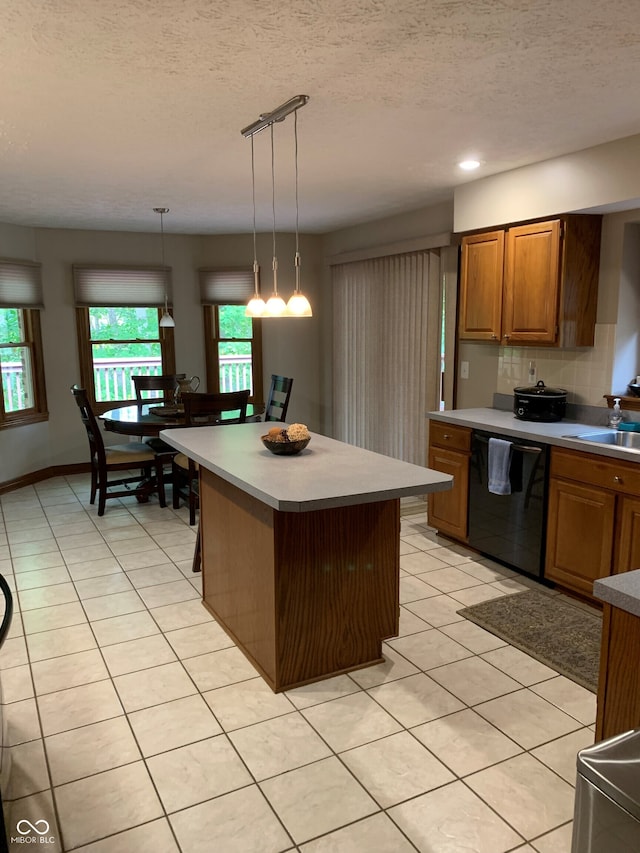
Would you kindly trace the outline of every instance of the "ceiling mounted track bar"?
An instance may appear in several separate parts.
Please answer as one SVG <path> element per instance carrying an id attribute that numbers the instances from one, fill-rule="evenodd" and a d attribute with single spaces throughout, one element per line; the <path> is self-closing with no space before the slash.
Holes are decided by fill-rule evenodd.
<path id="1" fill-rule="evenodd" d="M 309 100 L 309 95 L 296 95 L 286 102 L 279 106 L 269 113 L 261 114 L 258 120 L 241 130 L 241 134 L 245 137 L 251 137 L 256 134 L 275 123 L 282 121 L 290 114 L 306 104 Z"/>

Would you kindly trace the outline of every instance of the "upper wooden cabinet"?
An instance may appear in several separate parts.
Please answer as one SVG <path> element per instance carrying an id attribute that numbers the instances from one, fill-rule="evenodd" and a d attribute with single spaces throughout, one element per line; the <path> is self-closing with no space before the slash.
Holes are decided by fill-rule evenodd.
<path id="1" fill-rule="evenodd" d="M 567 215 L 556 219 L 463 236 L 461 247 L 459 321 L 459 336 L 461 340 L 492 341 L 506 345 L 592 346 L 594 342 L 600 250 L 601 215 Z"/>

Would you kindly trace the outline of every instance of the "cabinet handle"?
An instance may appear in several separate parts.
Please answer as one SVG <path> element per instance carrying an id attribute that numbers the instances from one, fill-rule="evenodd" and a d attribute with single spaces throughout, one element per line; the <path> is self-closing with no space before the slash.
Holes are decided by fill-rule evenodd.
<path id="1" fill-rule="evenodd" d="M 502 337 L 508 341 L 510 339 L 510 335 L 508 334 L 506 334 Z"/>
<path id="2" fill-rule="evenodd" d="M 623 481 L 621 476 L 615 475 L 613 478 L 614 482 L 618 484 L 622 484 Z"/>
<path id="3" fill-rule="evenodd" d="M 491 339 L 493 340 L 497 340 L 498 339 L 496 334 L 492 333 L 491 335 Z"/>
<path id="4" fill-rule="evenodd" d="M 443 434 L 443 439 L 445 440 L 449 440 L 451 436 L 448 434 Z"/>

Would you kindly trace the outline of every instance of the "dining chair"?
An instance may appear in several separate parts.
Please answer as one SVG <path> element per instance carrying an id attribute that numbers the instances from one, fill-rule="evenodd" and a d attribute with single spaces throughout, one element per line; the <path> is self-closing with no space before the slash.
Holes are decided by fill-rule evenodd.
<path id="1" fill-rule="evenodd" d="M 132 375 L 131 379 L 134 385 L 136 396 L 136 400 L 139 405 L 143 403 L 156 402 L 160 405 L 175 405 L 175 391 L 178 386 L 178 380 L 186 378 L 185 372 L 177 374 L 147 375 Z M 177 451 L 157 436 L 147 436 L 142 440 L 158 454 L 164 454 L 163 463 L 169 463 Z M 163 391 L 161 396 L 144 397 L 143 392 Z"/>
<path id="2" fill-rule="evenodd" d="M 271 375 L 271 383 L 266 404 L 264 421 L 285 421 L 294 379 L 278 375 Z"/>
<path id="3" fill-rule="evenodd" d="M 223 423 L 246 423 L 246 413 L 250 390 L 216 394 L 198 393 L 182 394 L 185 409 L 184 416 L 184 427 L 194 427 L 220 425 L 220 413 L 237 411 L 237 417 Z M 181 496 L 186 498 L 189 508 L 189 524 L 194 526 L 196 510 L 199 503 L 198 476 L 198 464 L 183 453 L 178 453 L 173 458 L 172 467 L 173 509 L 179 508 Z"/>
<path id="4" fill-rule="evenodd" d="M 161 507 L 166 507 L 164 486 L 162 459 L 144 442 L 131 442 L 121 445 L 105 446 L 100 428 L 90 405 L 86 390 L 73 384 L 71 391 L 79 408 L 81 418 L 86 430 L 90 446 L 91 484 L 90 504 L 94 505 L 98 493 L 98 516 L 104 515 L 106 500 L 112 498 L 130 496 L 134 495 L 139 498 L 148 497 L 150 493 L 157 492 Z M 142 474 L 109 479 L 110 472 L 122 472 L 140 467 Z M 124 486 L 124 488 L 110 491 L 115 486 Z M 134 483 L 138 483 L 136 487 L 129 487 Z"/>

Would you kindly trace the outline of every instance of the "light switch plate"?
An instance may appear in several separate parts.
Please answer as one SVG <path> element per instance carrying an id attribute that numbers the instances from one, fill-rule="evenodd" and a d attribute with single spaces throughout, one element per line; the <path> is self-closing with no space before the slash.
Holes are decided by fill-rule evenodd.
<path id="1" fill-rule="evenodd" d="M 462 361 L 460 364 L 460 379 L 469 379 L 469 361 Z"/>

